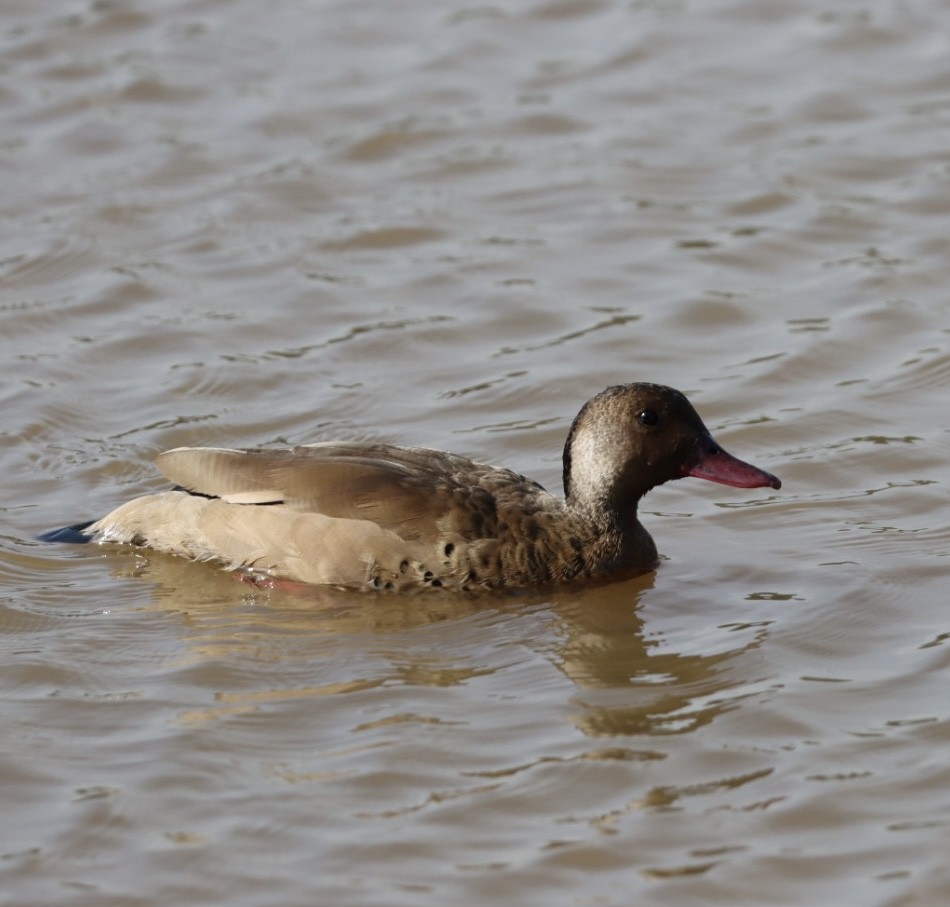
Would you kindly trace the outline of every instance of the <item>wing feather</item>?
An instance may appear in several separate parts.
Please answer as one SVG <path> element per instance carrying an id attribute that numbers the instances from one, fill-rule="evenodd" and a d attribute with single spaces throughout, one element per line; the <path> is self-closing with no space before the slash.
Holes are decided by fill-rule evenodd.
<path id="1" fill-rule="evenodd" d="M 455 455 L 420 448 L 401 448 L 379 444 L 348 444 L 327 443 L 284 449 L 241 450 L 218 448 L 180 448 L 160 454 L 156 462 L 165 476 L 177 485 L 196 494 L 217 497 L 231 503 L 252 504 L 283 503 L 296 510 L 344 518 L 370 520 L 409 539 L 431 536 L 443 529 L 447 514 L 472 495 L 480 475 L 497 471 Z"/>

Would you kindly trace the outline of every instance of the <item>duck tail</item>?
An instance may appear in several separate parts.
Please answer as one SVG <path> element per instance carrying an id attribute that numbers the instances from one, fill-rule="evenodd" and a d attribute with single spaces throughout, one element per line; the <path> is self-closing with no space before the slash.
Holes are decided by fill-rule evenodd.
<path id="1" fill-rule="evenodd" d="M 76 544 L 87 543 L 92 540 L 92 535 L 84 531 L 96 521 L 90 520 L 61 528 L 47 531 L 36 537 L 40 541 L 54 543 L 67 543 Z"/>

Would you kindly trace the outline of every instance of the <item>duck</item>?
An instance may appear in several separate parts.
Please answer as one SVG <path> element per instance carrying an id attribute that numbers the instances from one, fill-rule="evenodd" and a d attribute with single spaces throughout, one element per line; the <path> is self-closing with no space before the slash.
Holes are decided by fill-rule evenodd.
<path id="1" fill-rule="evenodd" d="M 563 451 L 563 498 L 519 473 L 444 451 L 371 442 L 323 442 L 284 448 L 239 449 L 185 446 L 160 453 L 155 464 L 174 487 L 130 500 L 103 517 L 43 534 L 44 541 L 115 543 L 138 546 L 220 566 L 269 581 L 370 590 L 505 591 L 612 582 L 655 570 L 658 564 L 657 546 L 638 518 L 638 502 L 652 489 L 671 480 L 695 477 L 738 488 L 782 488 L 779 478 L 724 451 L 683 393 L 665 385 L 640 382 L 607 387 L 584 404 L 570 426 Z"/>

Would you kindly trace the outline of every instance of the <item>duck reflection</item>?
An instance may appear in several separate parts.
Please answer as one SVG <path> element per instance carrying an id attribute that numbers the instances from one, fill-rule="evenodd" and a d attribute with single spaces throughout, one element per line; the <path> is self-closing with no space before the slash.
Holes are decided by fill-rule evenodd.
<path id="1" fill-rule="evenodd" d="M 729 668 L 738 657 L 761 644 L 761 635 L 727 650 L 706 654 L 683 654 L 664 645 L 661 636 L 647 632 L 642 615 L 642 600 L 654 587 L 655 573 L 627 583 L 585 592 L 572 599 L 554 603 L 563 633 L 553 660 L 577 688 L 575 724 L 589 736 L 665 735 L 689 732 L 713 721 L 717 716 L 734 707 L 736 698 L 727 691 L 748 681 L 738 679 Z"/>
<path id="2" fill-rule="evenodd" d="M 544 597 L 488 598 L 481 596 L 352 593 L 323 587 L 269 588 L 242 582 L 220 570 L 151 551 L 130 553 L 127 548 L 118 553 L 118 574 L 143 578 L 152 585 L 156 607 L 181 613 L 181 627 L 188 646 L 180 664 L 233 663 L 235 658 L 252 654 L 256 662 L 285 663 L 292 688 L 273 689 L 261 694 L 219 694 L 221 702 L 339 694 L 391 684 L 445 688 L 512 668 L 511 651 L 520 646 L 547 659 L 570 681 L 571 719 L 587 736 L 664 735 L 692 732 L 734 706 L 738 695 L 728 691 L 749 681 L 735 676 L 728 666 L 761 642 L 761 634 L 728 650 L 707 654 L 686 654 L 670 650 L 659 634 L 647 632 L 642 615 L 644 599 L 654 592 L 655 572 L 615 585 Z M 339 658 L 342 652 L 352 655 L 327 683 L 301 683 L 304 676 L 315 680 L 328 654 Z"/>

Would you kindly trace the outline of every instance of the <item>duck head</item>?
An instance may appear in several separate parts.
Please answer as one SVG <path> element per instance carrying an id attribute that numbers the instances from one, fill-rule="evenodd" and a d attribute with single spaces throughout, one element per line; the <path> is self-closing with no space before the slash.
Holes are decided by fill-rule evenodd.
<path id="1" fill-rule="evenodd" d="M 693 407 L 682 393 L 672 388 L 655 384 L 635 383 L 607 388 L 584 405 L 572 424 L 563 454 L 565 496 L 575 505 L 608 509 L 615 512 L 635 512 L 636 502 L 653 487 L 671 480 L 692 476 L 727 485 L 745 488 L 766 487 L 781 488 L 778 477 L 731 456 L 717 444 Z"/>

